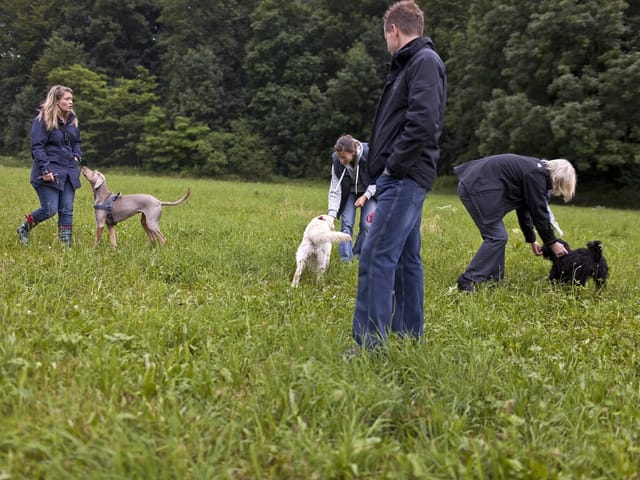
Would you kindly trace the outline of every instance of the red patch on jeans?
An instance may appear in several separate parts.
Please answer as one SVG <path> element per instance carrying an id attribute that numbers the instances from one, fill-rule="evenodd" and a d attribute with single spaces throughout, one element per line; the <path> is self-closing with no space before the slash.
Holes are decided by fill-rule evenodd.
<path id="1" fill-rule="evenodd" d="M 365 217 L 365 221 L 370 224 L 373 222 L 375 215 L 375 211 L 369 214 Z"/>

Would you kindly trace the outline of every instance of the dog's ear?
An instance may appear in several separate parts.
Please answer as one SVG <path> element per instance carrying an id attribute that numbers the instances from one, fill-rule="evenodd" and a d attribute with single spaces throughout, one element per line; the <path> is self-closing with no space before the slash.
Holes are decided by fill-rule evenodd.
<path id="1" fill-rule="evenodd" d="M 98 189 L 105 181 L 105 178 L 103 174 L 97 171 L 94 172 L 97 178 L 96 181 L 94 185 L 94 189 Z"/>

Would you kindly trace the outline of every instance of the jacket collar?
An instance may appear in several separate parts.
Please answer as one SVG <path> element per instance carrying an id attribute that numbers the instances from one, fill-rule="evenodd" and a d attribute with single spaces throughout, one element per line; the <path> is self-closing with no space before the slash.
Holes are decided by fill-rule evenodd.
<path id="1" fill-rule="evenodd" d="M 57 117 L 57 121 L 59 125 L 61 125 L 65 126 L 71 124 L 72 124 L 76 117 L 75 113 L 71 112 L 67 115 L 66 121 L 59 117 Z"/>
<path id="2" fill-rule="evenodd" d="M 419 50 L 426 47 L 427 48 L 433 49 L 433 43 L 430 37 L 419 37 L 409 42 L 393 55 L 391 62 L 391 70 L 399 68 L 406 64 L 411 57 Z"/>

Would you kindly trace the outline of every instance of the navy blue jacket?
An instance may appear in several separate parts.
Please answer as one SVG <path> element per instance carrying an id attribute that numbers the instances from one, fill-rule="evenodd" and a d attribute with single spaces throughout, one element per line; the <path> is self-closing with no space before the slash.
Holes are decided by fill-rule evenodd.
<path id="1" fill-rule="evenodd" d="M 370 138 L 369 165 L 369 175 L 374 181 L 386 169 L 390 175 L 396 178 L 409 177 L 430 191 L 437 174 L 437 162 L 439 158 L 439 139 L 442 131 L 447 92 L 447 78 L 445 65 L 433 48 L 433 43 L 429 37 L 415 38 L 393 55 L 388 75 L 378 104 Z"/>
<path id="2" fill-rule="evenodd" d="M 471 198 L 481 217 L 475 220 L 486 225 L 500 220 L 509 212 L 515 209 L 521 229 L 527 242 L 531 243 L 536 240 L 534 226 L 546 246 L 557 241 L 550 220 L 548 205 L 548 194 L 552 187 L 550 174 L 538 158 L 507 153 L 487 157 L 467 162 L 454 168 L 454 172 Z"/>
<path id="3" fill-rule="evenodd" d="M 76 115 L 69 113 L 66 123 L 59 119 L 57 127 L 48 132 L 44 119 L 34 118 L 31 127 L 31 151 L 33 160 L 30 181 L 34 187 L 41 185 L 52 186 L 62 190 L 68 177 L 74 189 L 80 188 L 80 165 L 73 158 L 80 160 L 82 156 L 80 134 L 78 127 L 72 124 Z M 44 182 L 41 177 L 48 172 L 54 173 L 56 179 L 55 182 Z"/>

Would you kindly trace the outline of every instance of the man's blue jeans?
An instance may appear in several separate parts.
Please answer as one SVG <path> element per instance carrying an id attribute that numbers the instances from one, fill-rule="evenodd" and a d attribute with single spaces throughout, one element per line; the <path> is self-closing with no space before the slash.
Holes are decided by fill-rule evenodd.
<path id="1" fill-rule="evenodd" d="M 424 284 L 421 254 L 421 239 L 420 228 L 423 205 L 427 190 L 409 178 L 397 179 L 383 173 L 376 182 L 377 207 L 374 220 L 363 245 L 359 263 L 358 288 L 353 323 L 353 336 L 358 344 L 368 349 L 384 343 L 390 332 L 419 338 L 424 332 Z"/>
<path id="2" fill-rule="evenodd" d="M 360 216 L 359 231 L 355 243 L 349 242 L 344 242 L 339 244 L 339 252 L 340 258 L 344 261 L 348 261 L 354 255 L 359 257 L 363 244 L 374 217 L 376 208 L 376 201 L 370 198 L 361 209 Z M 355 203 L 358 197 L 352 192 L 347 198 L 344 208 L 341 215 L 341 232 L 349 234 L 353 237 L 354 226 L 356 215 L 356 210 Z"/>
<path id="3" fill-rule="evenodd" d="M 75 191 L 69 180 L 67 178 L 63 191 L 51 186 L 41 185 L 34 187 L 39 198 L 41 205 L 38 209 L 33 211 L 31 215 L 36 224 L 40 223 L 58 213 L 58 225 L 67 227 L 73 225 L 73 210 Z"/>

